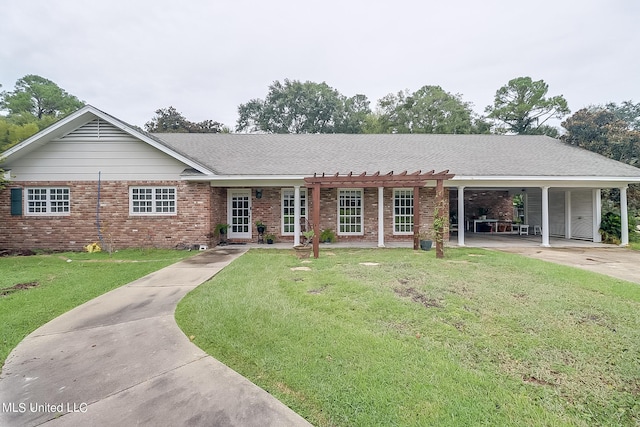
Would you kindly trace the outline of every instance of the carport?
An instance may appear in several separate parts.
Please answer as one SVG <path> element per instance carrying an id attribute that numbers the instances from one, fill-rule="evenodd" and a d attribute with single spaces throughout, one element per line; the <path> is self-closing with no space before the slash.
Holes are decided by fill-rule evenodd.
<path id="1" fill-rule="evenodd" d="M 474 179 L 457 176 L 451 182 L 450 192 L 456 191 L 454 197 L 457 202 L 457 216 L 459 220 L 457 236 L 457 246 L 466 246 L 465 237 L 472 234 L 472 228 L 467 226 L 474 213 L 466 211 L 465 191 L 481 191 L 507 192 L 511 195 L 519 194 L 523 195 L 524 207 L 522 223 L 529 225 L 529 234 L 533 234 L 535 225 L 540 229 L 540 246 L 551 247 L 553 237 L 553 245 L 559 243 L 558 239 L 584 241 L 599 243 L 601 239 L 599 232 L 602 214 L 601 190 L 605 188 L 619 188 L 619 203 L 621 214 L 621 246 L 627 246 L 629 241 L 628 230 L 628 213 L 627 198 L 628 178 L 621 179 L 622 183 L 614 179 L 607 182 L 600 179 L 578 178 L 562 180 L 554 179 L 543 180 L 539 177 L 535 180 L 512 179 L 510 183 L 501 177 L 485 178 L 482 183 Z M 512 237 L 519 238 L 527 237 L 518 235 Z"/>

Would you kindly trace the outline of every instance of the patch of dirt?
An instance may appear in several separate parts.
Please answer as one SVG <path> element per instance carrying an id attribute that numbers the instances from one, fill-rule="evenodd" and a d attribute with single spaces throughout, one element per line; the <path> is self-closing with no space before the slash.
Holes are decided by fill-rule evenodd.
<path id="1" fill-rule="evenodd" d="M 545 386 L 555 386 L 555 384 L 549 382 L 544 380 L 539 379 L 533 376 L 523 376 L 523 381 L 528 383 Z"/>
<path id="2" fill-rule="evenodd" d="M 441 303 L 437 300 L 429 297 L 412 287 L 407 288 L 394 288 L 394 292 L 399 295 L 403 297 L 410 297 L 413 302 L 419 303 L 426 308 L 437 308 L 442 307 Z"/>
<path id="3" fill-rule="evenodd" d="M 17 291 L 22 290 L 33 288 L 39 286 L 39 282 L 35 281 L 34 282 L 22 283 L 6 288 L 4 288 L 0 290 L 0 294 L 1 296 L 5 296 Z"/>
<path id="4" fill-rule="evenodd" d="M 36 255 L 36 253 L 28 249 L 19 250 L 13 249 L 8 249 L 4 250 L 0 249 L 0 257 L 15 256 L 29 256 Z"/>
<path id="5" fill-rule="evenodd" d="M 307 291 L 308 294 L 316 295 L 320 294 L 327 289 L 328 285 L 325 285 L 321 287 L 316 289 L 312 289 Z"/>

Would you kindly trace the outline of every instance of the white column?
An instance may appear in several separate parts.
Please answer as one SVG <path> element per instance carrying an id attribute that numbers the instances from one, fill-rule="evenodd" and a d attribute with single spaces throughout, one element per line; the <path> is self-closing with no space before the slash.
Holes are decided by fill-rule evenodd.
<path id="1" fill-rule="evenodd" d="M 629 226 L 628 219 L 627 191 L 627 186 L 620 188 L 620 197 L 621 219 L 621 246 L 628 246 L 629 242 L 629 234 L 628 230 Z"/>
<path id="2" fill-rule="evenodd" d="M 599 232 L 601 223 L 602 211 L 601 193 L 600 189 L 592 189 L 593 211 L 593 242 L 598 243 L 602 241 L 601 236 Z"/>
<path id="3" fill-rule="evenodd" d="M 465 246 L 464 236 L 465 230 L 465 223 L 464 200 L 464 186 L 458 186 L 458 215 L 457 213 L 458 221 L 458 246 Z"/>
<path id="4" fill-rule="evenodd" d="M 540 246 L 546 247 L 550 247 L 549 240 L 549 187 L 545 186 L 546 187 L 542 187 L 542 245 Z"/>
<path id="5" fill-rule="evenodd" d="M 294 186 L 294 246 L 300 245 L 301 225 L 300 227 L 301 211 L 301 201 L 300 186 Z M 307 206 L 309 206 L 309 202 L 307 199 Z"/>
<path id="6" fill-rule="evenodd" d="M 384 187 L 378 187 L 378 247 L 385 247 L 384 238 Z"/>
<path id="7" fill-rule="evenodd" d="M 572 208 L 571 201 L 572 195 L 571 191 L 566 191 L 565 194 L 565 239 L 571 239 L 572 235 L 572 220 L 571 222 L 572 214 Z"/>

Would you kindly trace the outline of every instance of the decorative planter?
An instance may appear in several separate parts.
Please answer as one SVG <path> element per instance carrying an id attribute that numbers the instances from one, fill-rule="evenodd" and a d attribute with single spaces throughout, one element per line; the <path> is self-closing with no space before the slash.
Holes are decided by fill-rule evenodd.
<path id="1" fill-rule="evenodd" d="M 294 246 L 294 249 L 297 257 L 301 259 L 308 258 L 309 258 L 311 253 L 312 247 L 310 246 L 305 246 L 299 245 L 301 246 Z"/>
<path id="2" fill-rule="evenodd" d="M 266 226 L 262 225 L 258 225 L 260 226 L 257 226 L 257 229 L 258 233 L 263 234 L 266 230 Z"/>
<path id="3" fill-rule="evenodd" d="M 427 251 L 431 249 L 433 244 L 433 241 L 431 240 L 420 240 L 420 248 L 425 251 Z"/>

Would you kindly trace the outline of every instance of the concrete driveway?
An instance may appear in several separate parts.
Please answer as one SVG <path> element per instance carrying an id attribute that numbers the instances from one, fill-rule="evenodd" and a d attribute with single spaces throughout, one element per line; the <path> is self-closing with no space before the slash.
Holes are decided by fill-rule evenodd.
<path id="1" fill-rule="evenodd" d="M 0 426 L 183 426 L 311 426 L 304 419 L 269 394 L 191 343 L 175 322 L 174 313 L 177 304 L 188 292 L 207 280 L 248 249 L 228 248 L 210 250 L 162 269 L 83 304 L 46 324 L 25 338 L 8 357 L 0 377 Z"/>
<path id="2" fill-rule="evenodd" d="M 625 248 L 611 246 L 607 247 L 592 247 L 583 246 L 579 247 L 546 248 L 538 247 L 518 247 L 496 248 L 501 251 L 520 254 L 529 257 L 556 263 L 580 268 L 640 284 L 640 252 Z"/>

